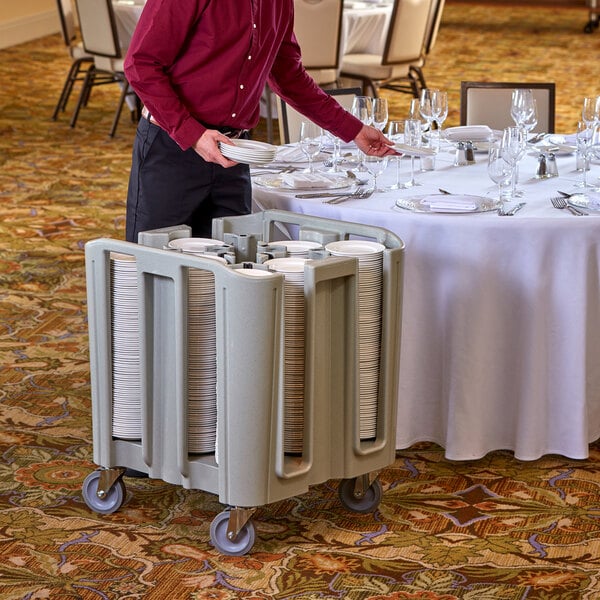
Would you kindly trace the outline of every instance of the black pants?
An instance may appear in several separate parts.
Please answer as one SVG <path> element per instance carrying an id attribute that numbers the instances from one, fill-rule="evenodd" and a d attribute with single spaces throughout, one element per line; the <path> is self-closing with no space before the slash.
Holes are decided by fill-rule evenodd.
<path id="1" fill-rule="evenodd" d="M 134 144 L 127 202 L 126 239 L 131 242 L 137 242 L 139 232 L 170 226 L 185 224 L 191 226 L 193 237 L 211 237 L 212 218 L 245 214 L 251 211 L 251 184 L 248 166 L 242 163 L 228 169 L 205 161 L 191 148 L 184 152 L 161 128 L 145 119 L 140 119 Z"/>

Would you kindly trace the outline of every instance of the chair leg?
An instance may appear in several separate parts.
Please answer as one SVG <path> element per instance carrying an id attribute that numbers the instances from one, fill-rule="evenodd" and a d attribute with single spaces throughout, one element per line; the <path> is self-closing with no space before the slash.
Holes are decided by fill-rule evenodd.
<path id="1" fill-rule="evenodd" d="M 109 135 L 111 138 L 115 135 L 124 103 L 125 103 L 126 97 L 130 92 L 129 84 L 127 79 L 123 78 L 120 82 L 123 86 L 123 88 L 119 100 Z"/>
<path id="2" fill-rule="evenodd" d="M 81 65 L 81 60 L 77 60 L 72 63 L 65 81 L 60 95 L 52 115 L 52 120 L 56 120 L 59 112 L 64 112 L 67 103 L 73 88 L 74 83 L 77 79 Z"/>
<path id="3" fill-rule="evenodd" d="M 81 107 L 86 104 L 89 97 L 90 90 L 93 84 L 94 74 L 95 69 L 93 64 L 88 69 L 86 73 L 80 93 L 78 101 L 75 107 L 74 112 L 71 119 L 70 127 L 75 127 Z"/>

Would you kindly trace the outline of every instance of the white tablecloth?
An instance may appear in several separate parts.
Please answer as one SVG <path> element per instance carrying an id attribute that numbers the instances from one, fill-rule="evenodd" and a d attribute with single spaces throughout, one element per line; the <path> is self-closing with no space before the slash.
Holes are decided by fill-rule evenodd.
<path id="1" fill-rule="evenodd" d="M 368 5 L 358 8 L 344 8 L 343 13 L 342 31 L 340 45 L 340 55 L 351 53 L 363 53 L 382 54 L 383 52 L 392 10 L 392 4 L 382 4 L 378 5 Z"/>
<path id="2" fill-rule="evenodd" d="M 383 227 L 395 232 L 406 244 L 402 339 L 396 448 L 406 448 L 419 441 L 435 441 L 445 448 L 447 458 L 459 460 L 478 458 L 495 449 L 512 449 L 518 459 L 531 460 L 552 452 L 577 459 L 588 457 L 588 443 L 600 437 L 600 215 L 580 217 L 552 208 L 550 198 L 558 189 L 570 191 L 580 175 L 574 171 L 574 155 L 558 158 L 560 179 L 535 180 L 536 157 L 525 157 L 520 169 L 525 206 L 515 217 L 501 217 L 494 213 L 462 214 L 420 214 L 394 208 L 395 198 L 434 193 L 439 186 L 455 193 L 496 194 L 486 170 L 486 155 L 476 155 L 478 164 L 454 168 L 452 153 L 446 152 L 436 157 L 436 171 L 418 174 L 422 187 L 381 194 L 336 205 L 294 198 L 294 193 L 253 186 L 255 210 L 276 208 Z M 392 161 L 381 182 L 391 184 L 396 167 Z M 408 179 L 407 158 L 402 160 L 402 179 Z M 600 170 L 596 166 L 590 177 L 595 178 Z"/>

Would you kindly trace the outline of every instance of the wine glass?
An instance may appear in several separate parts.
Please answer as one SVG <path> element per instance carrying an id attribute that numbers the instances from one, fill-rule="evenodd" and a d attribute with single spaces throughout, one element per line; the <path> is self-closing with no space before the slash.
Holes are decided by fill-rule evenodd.
<path id="1" fill-rule="evenodd" d="M 351 113 L 365 125 L 371 125 L 373 120 L 373 105 L 372 98 L 367 96 L 355 96 L 351 108 Z M 361 171 L 365 171 L 364 160 L 364 153 L 360 150 L 358 150 L 359 162 L 357 170 Z"/>
<path id="2" fill-rule="evenodd" d="M 329 131 L 325 130 L 326 137 L 328 141 L 332 143 L 333 151 L 331 161 L 331 165 L 328 169 L 328 172 L 336 173 L 340 171 L 339 165 L 341 161 L 341 140 L 336 135 Z"/>
<path id="3" fill-rule="evenodd" d="M 582 120 L 577 123 L 576 140 L 577 152 L 583 158 L 582 181 L 575 184 L 577 187 L 588 188 L 587 175 L 587 171 L 589 167 L 590 153 L 590 149 L 592 142 L 593 130 L 595 129 L 594 124 L 588 125 L 588 121 Z"/>
<path id="4" fill-rule="evenodd" d="M 511 188 L 510 196 L 514 198 L 522 194 L 517 192 L 516 185 L 517 166 L 521 158 L 524 156 L 526 148 L 526 135 L 524 129 L 518 126 L 504 128 L 501 145 L 501 153 L 503 158 L 512 167 Z"/>
<path id="5" fill-rule="evenodd" d="M 403 123 L 405 124 L 404 133 L 404 144 L 417 148 L 420 147 L 422 142 L 421 137 L 421 122 L 416 119 L 408 119 Z M 404 189 L 421 185 L 420 183 L 415 180 L 415 170 L 414 168 L 415 156 L 411 155 L 410 159 L 411 163 L 411 176 L 409 181 L 401 184 L 401 188 Z"/>
<path id="6" fill-rule="evenodd" d="M 442 126 L 448 115 L 448 101 L 447 92 L 438 90 L 434 90 L 431 97 L 432 114 L 437 126 L 438 146 L 438 152 L 441 148 L 441 142 Z"/>
<path id="7" fill-rule="evenodd" d="M 388 122 L 387 137 L 394 142 L 400 142 L 403 140 L 405 121 L 403 120 L 392 120 Z M 399 155 L 394 156 L 396 164 L 396 176 L 395 183 L 388 187 L 389 190 L 401 189 L 402 185 L 400 183 L 400 166 L 401 156 Z"/>
<path id="8" fill-rule="evenodd" d="M 410 104 L 408 115 L 408 119 L 420 119 L 421 115 L 420 110 L 420 101 L 416 98 L 412 98 Z"/>
<path id="9" fill-rule="evenodd" d="M 529 118 L 530 114 L 533 109 L 533 93 L 531 89 L 523 88 L 517 88 L 512 91 L 511 102 L 511 116 L 518 127 L 522 127 L 525 120 Z"/>
<path id="10" fill-rule="evenodd" d="M 373 192 L 384 192 L 385 190 L 378 187 L 378 177 L 386 170 L 388 163 L 388 156 L 366 155 L 363 160 L 366 169 L 373 178 Z"/>
<path id="11" fill-rule="evenodd" d="M 323 129 L 311 121 L 302 121 L 300 125 L 299 144 L 300 148 L 305 156 L 307 157 L 309 164 L 305 172 L 314 173 L 314 159 L 320 152 L 322 148 Z"/>
<path id="12" fill-rule="evenodd" d="M 538 121 L 537 101 L 534 98 L 532 101 L 532 109 L 522 122 L 522 126 L 526 132 L 526 139 L 528 139 L 531 132 L 537 125 Z"/>
<path id="13" fill-rule="evenodd" d="M 502 205 L 505 195 L 503 192 L 503 188 L 510 183 L 512 176 L 512 169 L 510 164 L 502 157 L 502 148 L 500 144 L 490 144 L 488 156 L 488 174 L 492 181 L 497 184 L 499 205 Z"/>
<path id="14" fill-rule="evenodd" d="M 427 123 L 427 129 L 431 131 L 432 124 L 435 119 L 433 111 L 433 107 L 432 100 L 433 92 L 439 90 L 427 89 L 422 89 L 420 96 L 419 108 L 421 116 Z"/>
<path id="15" fill-rule="evenodd" d="M 587 127 L 590 128 L 600 120 L 600 96 L 594 97 L 585 97 L 583 101 L 582 112 L 582 119 L 586 124 Z"/>
<path id="16" fill-rule="evenodd" d="M 385 128 L 388 120 L 388 103 L 387 99 L 383 98 L 374 98 L 372 105 L 372 125 L 381 131 Z"/>

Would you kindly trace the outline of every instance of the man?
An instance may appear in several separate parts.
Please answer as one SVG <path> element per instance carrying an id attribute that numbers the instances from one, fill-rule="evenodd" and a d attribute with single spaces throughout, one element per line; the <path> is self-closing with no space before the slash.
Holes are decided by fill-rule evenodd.
<path id="1" fill-rule="evenodd" d="M 227 159 L 219 150 L 218 143 L 232 143 L 228 137 L 243 137 L 258 123 L 260 98 L 267 80 L 273 90 L 292 106 L 345 141 L 353 140 L 364 153 L 381 155 L 393 153 L 390 142 L 375 128 L 365 126 L 319 88 L 304 70 L 298 45 L 293 32 L 293 0 L 147 0 L 125 59 L 125 75 L 145 106 L 135 139 L 127 203 L 126 240 L 136 242 L 140 231 L 181 224 L 191 225 L 193 236 L 210 237 L 213 218 L 249 213 L 251 206 L 251 184 L 248 166 Z"/>

